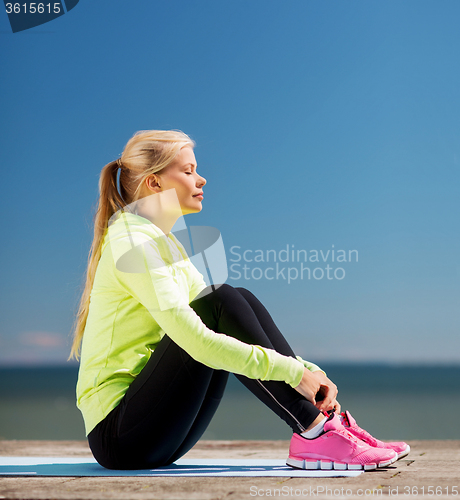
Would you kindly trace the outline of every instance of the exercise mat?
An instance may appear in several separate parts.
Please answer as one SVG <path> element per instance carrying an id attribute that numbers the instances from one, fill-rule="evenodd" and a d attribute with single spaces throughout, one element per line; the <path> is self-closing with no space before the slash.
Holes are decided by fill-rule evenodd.
<path id="1" fill-rule="evenodd" d="M 351 477 L 360 475 L 363 471 L 347 470 L 304 470 L 296 469 L 286 465 L 285 461 L 281 459 L 191 459 L 183 458 L 179 459 L 171 465 L 154 469 L 130 470 L 113 470 L 107 469 L 98 464 L 94 458 L 84 457 L 40 457 L 0 457 L 0 476 L 52 476 L 75 477 L 152 477 L 159 476 L 163 477 L 172 476 L 176 477 L 183 476 L 222 477 L 230 476 L 253 477 Z"/>

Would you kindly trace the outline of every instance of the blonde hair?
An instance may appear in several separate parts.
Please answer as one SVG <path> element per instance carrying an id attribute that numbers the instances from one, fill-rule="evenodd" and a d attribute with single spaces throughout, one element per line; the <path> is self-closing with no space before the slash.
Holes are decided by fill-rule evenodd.
<path id="1" fill-rule="evenodd" d="M 125 206 L 138 200 L 140 196 L 140 189 L 145 179 L 154 173 L 158 173 L 172 163 L 181 149 L 186 146 L 195 147 L 195 142 L 187 135 L 179 130 L 153 130 L 136 132 L 126 145 L 120 159 L 112 161 L 103 167 L 99 179 L 99 199 L 97 208 L 94 218 L 94 236 L 88 258 L 85 283 L 73 328 L 73 341 L 71 351 L 68 359 L 80 357 L 80 349 L 89 309 L 91 292 L 97 267 L 101 254 L 101 246 L 108 227 L 108 222 L 112 215 Z M 119 183 L 120 193 L 117 188 L 117 177 L 119 167 L 120 171 Z"/>

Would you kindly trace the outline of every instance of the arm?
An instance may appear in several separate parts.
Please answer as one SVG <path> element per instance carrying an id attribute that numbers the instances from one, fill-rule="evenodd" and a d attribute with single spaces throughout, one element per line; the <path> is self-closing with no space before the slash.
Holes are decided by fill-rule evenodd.
<path id="1" fill-rule="evenodd" d="M 214 369 L 221 369 L 244 375 L 250 378 L 264 380 L 282 380 L 293 387 L 297 386 L 302 378 L 304 367 L 298 360 L 279 354 L 274 350 L 244 343 L 222 333 L 217 333 L 207 328 L 201 319 L 189 305 L 189 298 L 179 286 L 174 278 L 175 269 L 167 265 L 154 241 L 145 240 L 141 245 L 137 244 L 134 249 L 132 238 L 118 238 L 111 241 L 115 276 L 121 287 L 143 305 L 147 309 L 163 331 L 176 343 L 196 360 Z M 125 258 L 128 251 L 133 251 L 131 260 Z M 123 267 L 117 264 L 123 256 Z"/>

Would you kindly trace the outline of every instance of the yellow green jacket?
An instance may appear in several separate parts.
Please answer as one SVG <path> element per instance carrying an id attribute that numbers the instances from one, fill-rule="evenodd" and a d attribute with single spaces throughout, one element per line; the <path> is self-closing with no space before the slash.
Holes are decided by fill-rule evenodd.
<path id="1" fill-rule="evenodd" d="M 117 212 L 110 221 L 102 242 L 101 252 L 91 293 L 89 311 L 83 337 L 77 388 L 77 405 L 83 416 L 87 434 L 114 409 L 123 397 L 129 386 L 145 365 L 165 333 L 196 360 L 207 366 L 262 380 L 281 380 L 295 388 L 300 382 L 305 367 L 315 372 L 319 367 L 300 358 L 294 359 L 262 346 L 246 344 L 232 337 L 208 329 L 189 304 L 206 286 L 203 276 L 189 259 L 183 246 L 172 232 L 166 235 L 148 219 L 129 212 Z"/>

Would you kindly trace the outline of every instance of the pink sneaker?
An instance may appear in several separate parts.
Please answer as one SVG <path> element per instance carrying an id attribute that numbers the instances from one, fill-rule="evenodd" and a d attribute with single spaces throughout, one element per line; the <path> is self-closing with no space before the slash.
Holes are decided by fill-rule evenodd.
<path id="1" fill-rule="evenodd" d="M 410 450 L 410 446 L 404 442 L 384 442 L 375 438 L 366 431 L 358 426 L 355 420 L 348 411 L 340 413 L 343 416 L 342 425 L 351 433 L 371 446 L 380 449 L 393 449 L 397 454 L 398 460 L 403 457 L 409 454 Z"/>
<path id="2" fill-rule="evenodd" d="M 373 448 L 353 435 L 342 425 L 338 416 L 334 413 L 324 425 L 324 433 L 313 439 L 308 439 L 295 432 L 291 439 L 288 458 L 286 464 L 292 467 L 311 470 L 321 469 L 350 470 L 370 470 L 389 465 L 397 461 L 397 455 L 393 450 Z"/>

